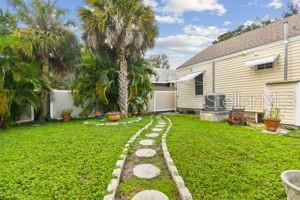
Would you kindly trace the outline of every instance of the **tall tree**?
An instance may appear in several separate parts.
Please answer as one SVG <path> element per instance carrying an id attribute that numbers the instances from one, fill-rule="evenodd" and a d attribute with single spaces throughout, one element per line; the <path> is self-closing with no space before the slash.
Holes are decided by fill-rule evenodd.
<path id="1" fill-rule="evenodd" d="M 283 18 L 287 18 L 291 16 L 299 13 L 298 6 L 296 3 L 288 3 L 286 11 L 285 10 L 282 16 Z"/>
<path id="2" fill-rule="evenodd" d="M 48 96 L 49 80 L 49 70 L 50 64 L 49 62 L 50 58 L 56 58 L 61 61 L 61 49 L 68 50 L 65 47 L 67 40 L 70 46 L 77 43 L 77 40 L 73 33 L 70 32 L 67 27 L 69 22 L 64 23 L 63 18 L 67 11 L 56 6 L 56 1 L 48 0 L 32 0 L 28 5 L 22 0 L 10 0 L 10 3 L 15 10 L 20 21 L 27 26 L 24 28 L 17 30 L 14 34 L 23 41 L 18 47 L 25 55 L 42 60 L 42 78 L 45 89 L 42 96 L 43 96 L 42 110 L 39 119 L 41 121 L 47 119 L 49 108 Z"/>
<path id="3" fill-rule="evenodd" d="M 1 68 L 0 73 L 0 127 L 9 125 L 10 121 L 14 120 L 15 121 L 19 115 L 19 113 L 23 113 L 25 107 L 26 109 L 29 104 L 35 107 L 39 106 L 40 102 L 40 97 L 39 95 L 41 87 L 40 82 L 37 78 L 37 68 L 35 67 L 37 63 L 33 61 L 32 62 L 24 61 L 21 56 L 16 53 L 12 47 L 15 43 L 20 42 L 15 38 L 9 35 L 4 36 L 0 36 L 0 64 Z"/>
<path id="4" fill-rule="evenodd" d="M 79 15 L 83 22 L 83 27 L 85 31 L 83 38 L 88 46 L 97 54 L 97 51 L 107 50 L 106 53 L 111 51 L 116 52 L 116 57 L 118 61 L 119 68 L 118 77 L 118 102 L 120 111 L 123 116 L 127 116 L 128 110 L 128 86 L 129 82 L 128 77 L 128 67 L 127 60 L 128 58 L 135 59 L 146 51 L 146 49 L 154 46 L 156 37 L 158 36 L 158 32 L 153 10 L 149 7 L 144 5 L 142 0 L 86 0 L 88 7 L 80 8 Z"/>
<path id="5" fill-rule="evenodd" d="M 12 33 L 10 32 L 15 29 L 17 26 L 17 19 L 14 15 L 7 11 L 4 11 L 1 7 L 0 10 L 0 35 Z"/>
<path id="6" fill-rule="evenodd" d="M 251 24 L 243 25 L 239 26 L 239 27 L 232 31 L 227 32 L 219 36 L 218 37 L 214 42 L 213 40 L 213 44 L 216 44 L 222 42 L 231 38 L 242 34 L 250 31 L 254 30 L 263 26 L 263 23 L 258 24 L 252 23 Z"/>
<path id="7" fill-rule="evenodd" d="M 150 57 L 148 59 L 149 63 L 150 61 L 151 66 L 155 68 L 168 69 L 170 68 L 169 60 L 167 55 L 163 53 L 162 54 L 158 54 L 150 55 Z"/>
<path id="8" fill-rule="evenodd" d="M 151 76 L 157 76 L 157 75 L 150 63 L 146 59 L 139 57 L 135 62 L 131 63 L 129 63 L 130 89 L 129 94 L 129 111 L 132 113 L 136 113 L 141 114 L 143 110 L 147 110 L 149 106 L 150 94 L 153 90 L 153 86 L 151 80 Z"/>
<path id="9" fill-rule="evenodd" d="M 76 79 L 73 84 L 73 94 L 76 106 L 82 105 L 83 109 L 82 115 L 89 116 L 96 108 L 96 111 L 112 111 L 116 109 L 117 105 L 117 86 L 115 83 L 117 79 L 117 67 L 113 63 L 105 62 L 103 58 L 100 59 L 92 54 L 87 48 L 82 48 L 82 55 L 81 64 L 77 66 L 77 74 Z"/>

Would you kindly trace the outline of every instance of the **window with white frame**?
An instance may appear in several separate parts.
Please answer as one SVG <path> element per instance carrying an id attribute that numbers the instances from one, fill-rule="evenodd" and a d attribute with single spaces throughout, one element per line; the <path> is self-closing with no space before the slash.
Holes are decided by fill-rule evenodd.
<path id="1" fill-rule="evenodd" d="M 195 79 L 195 95 L 203 95 L 203 90 L 204 92 L 203 85 L 203 74 L 198 75 Z"/>
<path id="2" fill-rule="evenodd" d="M 261 71 L 259 70 L 273 69 L 274 67 L 274 63 L 264 63 L 266 64 L 261 64 L 256 66 L 256 70 Z"/>

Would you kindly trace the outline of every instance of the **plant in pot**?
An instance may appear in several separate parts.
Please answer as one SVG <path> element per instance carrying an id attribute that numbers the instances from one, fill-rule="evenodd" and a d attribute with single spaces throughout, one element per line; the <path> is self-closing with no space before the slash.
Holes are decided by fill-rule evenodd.
<path id="1" fill-rule="evenodd" d="M 71 120 L 71 116 L 72 110 L 70 109 L 66 109 L 62 111 L 61 115 L 62 119 L 64 122 L 69 121 Z"/>
<path id="2" fill-rule="evenodd" d="M 113 121 L 114 122 L 119 121 L 121 117 L 119 112 L 109 112 L 108 114 L 107 112 L 107 117 L 109 121 Z"/>
<path id="3" fill-rule="evenodd" d="M 98 100 L 96 103 L 96 108 L 94 112 L 94 117 L 97 119 L 103 119 L 104 118 L 104 114 L 99 110 Z"/>
<path id="4" fill-rule="evenodd" d="M 104 114 L 100 111 L 95 111 L 94 113 L 94 117 L 97 119 L 103 119 L 104 118 Z"/>
<path id="5" fill-rule="evenodd" d="M 265 127 L 267 131 L 276 132 L 279 127 L 281 121 L 279 117 L 280 111 L 280 109 L 278 108 L 276 108 L 272 106 L 271 108 L 267 110 L 265 119 L 264 121 Z"/>

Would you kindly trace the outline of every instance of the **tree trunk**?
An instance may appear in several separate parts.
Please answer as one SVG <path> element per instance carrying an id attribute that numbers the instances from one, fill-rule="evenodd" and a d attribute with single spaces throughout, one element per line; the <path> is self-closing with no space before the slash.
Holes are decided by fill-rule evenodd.
<path id="1" fill-rule="evenodd" d="M 42 108 L 41 113 L 39 117 L 39 121 L 45 121 L 47 119 L 49 110 L 48 94 L 49 78 L 49 60 L 48 56 L 43 56 L 42 76 L 42 79 L 44 84 L 46 88 L 43 90 L 42 97 Z"/>
<path id="2" fill-rule="evenodd" d="M 126 60 L 125 51 L 125 47 L 121 47 L 120 50 L 120 52 L 118 56 L 119 67 L 118 80 L 119 91 L 118 92 L 118 102 L 122 118 L 123 117 L 127 117 L 128 113 L 128 68 Z"/>
<path id="3" fill-rule="evenodd" d="M 3 126 L 3 118 L 4 117 L 0 116 L 0 128 L 4 127 Z"/>

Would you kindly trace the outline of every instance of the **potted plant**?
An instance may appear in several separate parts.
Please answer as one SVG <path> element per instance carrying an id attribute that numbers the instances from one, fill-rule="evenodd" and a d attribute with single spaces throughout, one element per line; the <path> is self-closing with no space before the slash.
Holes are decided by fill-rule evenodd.
<path id="1" fill-rule="evenodd" d="M 94 117 L 97 119 L 103 119 L 104 117 L 104 116 L 101 111 L 95 111 L 94 113 Z"/>
<path id="2" fill-rule="evenodd" d="M 120 113 L 118 112 L 109 112 L 111 113 L 107 113 L 107 117 L 109 121 L 111 121 L 115 122 L 119 120 L 120 120 L 121 116 L 120 118 Z"/>
<path id="3" fill-rule="evenodd" d="M 70 121 L 71 117 L 72 110 L 70 109 L 66 109 L 62 111 L 61 116 L 64 122 L 65 121 L 66 123 L 66 121 Z"/>
<path id="4" fill-rule="evenodd" d="M 267 110 L 265 119 L 264 121 L 265 127 L 267 131 L 276 132 L 279 126 L 281 121 L 279 117 L 280 109 L 276 108 L 273 107 L 273 106 L 268 110 Z"/>

